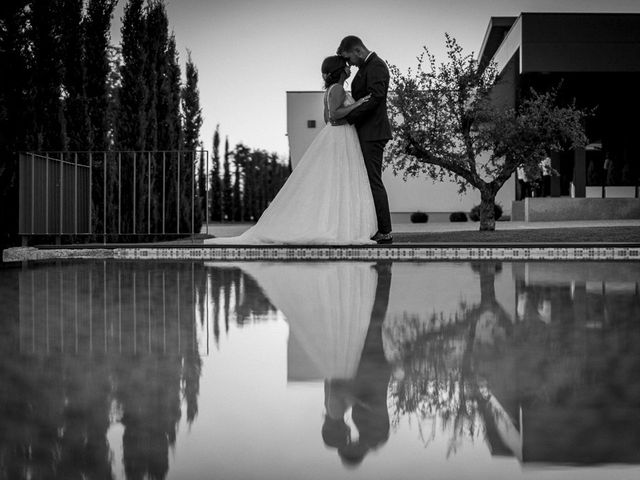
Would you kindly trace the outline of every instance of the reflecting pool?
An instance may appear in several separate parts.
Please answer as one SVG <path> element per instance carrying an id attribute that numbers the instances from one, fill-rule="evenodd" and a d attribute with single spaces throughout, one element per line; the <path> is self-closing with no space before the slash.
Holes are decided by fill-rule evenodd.
<path id="1" fill-rule="evenodd" d="M 204 479 L 441 479 L 640 479 L 640 263 L 598 262 L 257 262 L 97 261 L 76 263 L 42 263 L 0 270 L 0 478 L 15 479 Z"/>

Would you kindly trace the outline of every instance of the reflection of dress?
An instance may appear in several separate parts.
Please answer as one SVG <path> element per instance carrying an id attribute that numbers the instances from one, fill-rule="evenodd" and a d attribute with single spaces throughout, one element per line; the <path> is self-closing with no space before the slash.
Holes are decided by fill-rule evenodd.
<path id="1" fill-rule="evenodd" d="M 274 306 L 284 314 L 290 327 L 289 370 L 295 369 L 295 380 L 337 379 L 349 379 L 354 377 L 359 363 L 372 311 L 377 281 L 377 273 L 370 263 L 339 262 L 327 263 L 268 263 L 246 262 L 237 265 L 256 280 Z"/>
<path id="2" fill-rule="evenodd" d="M 375 243 L 369 239 L 376 232 L 377 224 L 372 195 L 356 130 L 352 125 L 333 126 L 328 124 L 319 132 L 282 188 L 254 226 L 238 237 L 206 239 L 205 244 L 352 244 Z M 347 95 L 344 105 L 353 103 L 351 96 Z"/>

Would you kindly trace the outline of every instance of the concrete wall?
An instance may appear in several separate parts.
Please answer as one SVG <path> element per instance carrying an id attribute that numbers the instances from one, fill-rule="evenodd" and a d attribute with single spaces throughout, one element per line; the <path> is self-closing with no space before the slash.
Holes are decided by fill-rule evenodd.
<path id="1" fill-rule="evenodd" d="M 424 177 L 409 178 L 405 182 L 401 176 L 395 176 L 390 168 L 383 172 L 383 180 L 389 196 L 390 208 L 392 212 L 408 212 L 421 211 L 431 213 L 441 212 L 447 214 L 454 211 L 460 211 L 469 212 L 472 207 L 480 203 L 480 193 L 474 189 L 469 190 L 464 194 L 458 194 L 458 185 L 451 181 L 435 182 L 428 178 Z M 512 201 L 515 197 L 515 182 L 512 177 L 497 194 L 497 203 L 501 204 L 505 215 L 510 214 Z M 429 220 L 436 220 L 435 216 Z"/>
<path id="2" fill-rule="evenodd" d="M 316 136 L 325 125 L 323 115 L 323 104 L 324 92 L 316 91 L 309 92 L 287 92 L 287 132 L 292 168 L 296 167 L 300 159 L 308 147 Z M 308 128 L 308 121 L 315 121 L 315 128 Z"/>
<path id="3" fill-rule="evenodd" d="M 514 201 L 512 207 L 512 221 L 555 221 L 588 220 L 633 219 L 640 219 L 640 199 L 616 198 L 570 198 L 564 197 L 548 198 L 527 198 L 522 201 Z"/>

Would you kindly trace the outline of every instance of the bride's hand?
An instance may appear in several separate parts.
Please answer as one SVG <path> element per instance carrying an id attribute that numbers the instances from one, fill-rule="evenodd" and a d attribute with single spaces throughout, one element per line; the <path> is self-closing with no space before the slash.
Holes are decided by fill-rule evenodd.
<path id="1" fill-rule="evenodd" d="M 365 96 L 358 100 L 357 101 L 356 103 L 358 106 L 363 104 L 370 100 L 371 96 L 371 94 L 369 94 Z"/>

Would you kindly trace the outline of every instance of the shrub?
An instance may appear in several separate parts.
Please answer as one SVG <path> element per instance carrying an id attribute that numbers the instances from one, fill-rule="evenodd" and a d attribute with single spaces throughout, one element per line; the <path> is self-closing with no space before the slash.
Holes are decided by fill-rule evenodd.
<path id="1" fill-rule="evenodd" d="M 450 222 L 467 222 L 468 220 L 466 213 L 461 211 L 455 211 L 457 212 L 452 212 L 449 217 Z"/>
<path id="2" fill-rule="evenodd" d="M 469 219 L 475 222 L 480 221 L 480 205 L 475 205 L 471 210 L 469 214 Z M 501 217 L 503 212 L 502 207 L 498 204 L 494 204 L 494 216 L 496 221 Z"/>
<path id="3" fill-rule="evenodd" d="M 428 214 L 427 213 L 418 211 L 411 214 L 410 219 L 411 223 L 427 223 L 429 218 Z"/>

